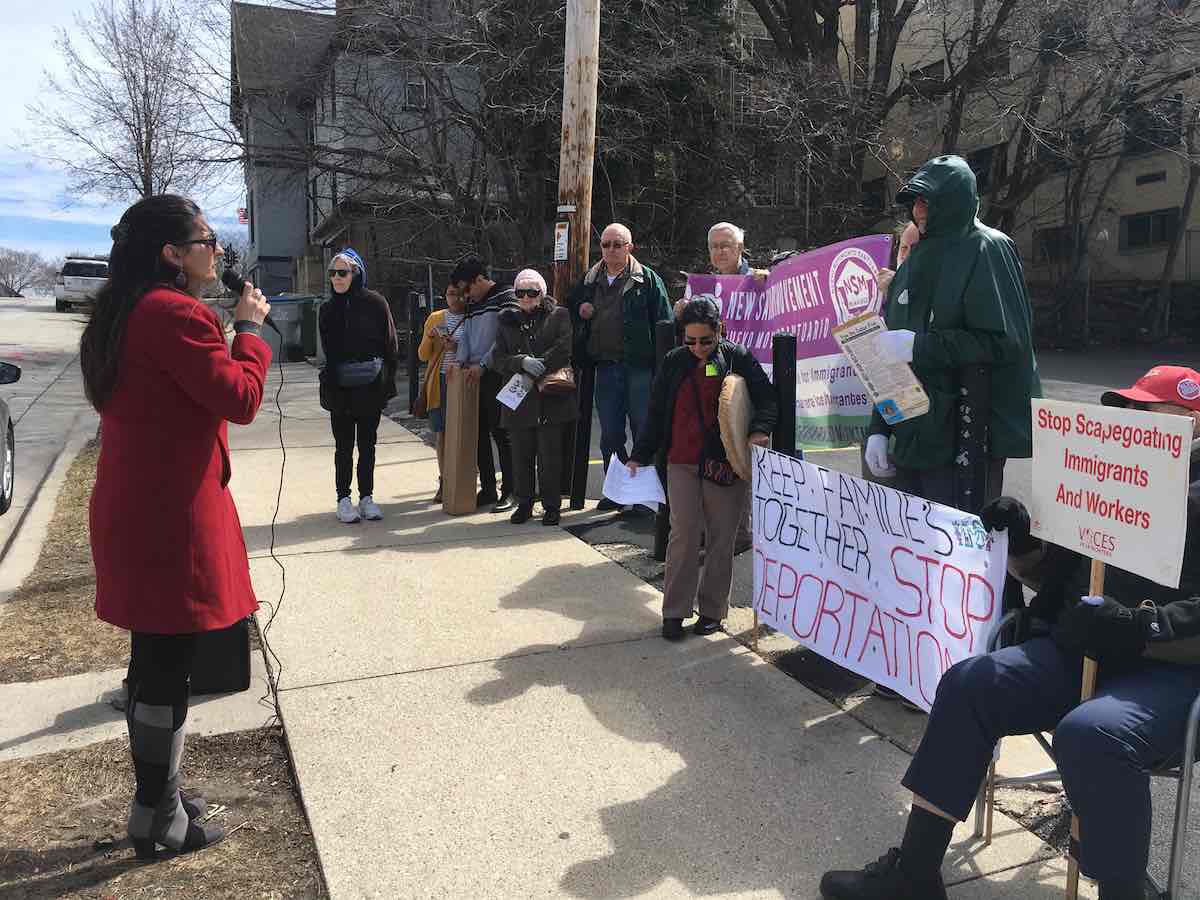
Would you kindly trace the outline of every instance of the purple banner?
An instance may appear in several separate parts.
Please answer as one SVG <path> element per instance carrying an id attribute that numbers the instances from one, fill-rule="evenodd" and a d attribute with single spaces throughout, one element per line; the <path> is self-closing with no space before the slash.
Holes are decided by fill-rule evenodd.
<path id="1" fill-rule="evenodd" d="M 763 282 L 752 276 L 689 275 L 685 298 L 705 296 L 715 301 L 721 310 L 727 339 L 746 346 L 770 371 L 773 335 L 783 332 L 797 335 L 797 435 L 799 444 L 811 447 L 843 446 L 861 440 L 871 412 L 868 396 L 833 338 L 833 327 L 861 314 L 880 311 L 882 299 L 876 276 L 889 263 L 891 236 L 873 234 L 797 255 L 777 264 Z"/>

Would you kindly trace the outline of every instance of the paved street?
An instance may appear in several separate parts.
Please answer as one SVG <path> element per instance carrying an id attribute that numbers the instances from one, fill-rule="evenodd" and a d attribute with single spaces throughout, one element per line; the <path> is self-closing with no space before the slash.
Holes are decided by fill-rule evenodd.
<path id="1" fill-rule="evenodd" d="M 0 521 L 0 595 L 12 587 L 10 569 L 24 568 L 8 557 L 15 531 L 26 524 L 29 506 L 72 437 L 95 433 L 98 417 L 85 400 L 77 359 L 79 338 L 86 318 L 81 314 L 55 312 L 53 298 L 0 299 L 0 359 L 22 367 L 22 379 L 15 385 L 0 387 L 11 409 L 15 424 L 16 450 L 16 475 L 14 503 Z"/>

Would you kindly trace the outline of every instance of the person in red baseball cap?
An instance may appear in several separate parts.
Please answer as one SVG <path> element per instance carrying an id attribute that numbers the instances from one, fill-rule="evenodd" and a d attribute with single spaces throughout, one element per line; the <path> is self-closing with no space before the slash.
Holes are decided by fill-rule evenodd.
<path id="1" fill-rule="evenodd" d="M 1000 737 L 1054 730 L 1054 755 L 1065 791 L 1080 822 L 1079 860 L 1082 872 L 1098 881 L 1101 900 L 1142 900 L 1152 818 L 1149 772 L 1180 756 L 1190 707 L 1200 691 L 1200 373 L 1190 368 L 1162 365 L 1151 370 L 1128 389 L 1104 392 L 1101 403 L 1191 417 L 1194 423 L 1185 549 L 1179 589 L 1169 588 L 1111 566 L 1106 571 L 1105 595 L 1097 606 L 1081 600 L 1088 592 L 1089 561 L 1084 556 L 1030 536 L 1030 514 L 1018 500 L 1003 496 L 985 506 L 980 515 L 988 529 L 1009 532 L 1009 569 L 1038 593 L 1024 613 L 1033 624 L 1019 629 L 1026 641 L 955 664 L 942 677 L 922 741 L 902 782 L 914 795 L 902 843 L 861 870 L 826 872 L 820 887 L 824 900 L 946 900 L 940 869 L 955 823 L 966 820 Z M 1078 703 L 1084 654 L 1100 662 L 1099 684 L 1092 699 Z"/>

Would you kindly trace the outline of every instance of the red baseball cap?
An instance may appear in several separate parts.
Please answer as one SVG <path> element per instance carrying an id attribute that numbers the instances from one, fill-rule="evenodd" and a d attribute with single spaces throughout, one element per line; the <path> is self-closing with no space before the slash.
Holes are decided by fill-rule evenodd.
<path id="1" fill-rule="evenodd" d="M 1129 402 L 1162 403 L 1174 403 L 1194 411 L 1200 411 L 1200 372 L 1189 368 L 1177 366 L 1157 366 L 1140 378 L 1131 388 L 1105 392 L 1101 398 L 1102 404 L 1110 406 L 1126 406 Z"/>

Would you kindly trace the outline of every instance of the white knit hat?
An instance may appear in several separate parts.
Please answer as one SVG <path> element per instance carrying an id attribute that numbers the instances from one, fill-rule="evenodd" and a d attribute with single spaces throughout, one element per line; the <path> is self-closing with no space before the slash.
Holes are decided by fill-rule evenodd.
<path id="1" fill-rule="evenodd" d="M 531 268 L 527 268 L 520 271 L 516 276 L 514 280 L 514 286 L 518 283 L 524 281 L 531 281 L 536 283 L 544 296 L 547 292 L 547 286 L 543 276 L 536 270 Z"/>

